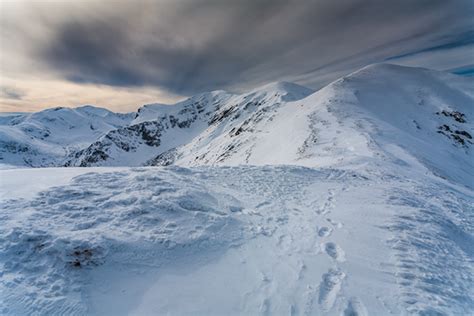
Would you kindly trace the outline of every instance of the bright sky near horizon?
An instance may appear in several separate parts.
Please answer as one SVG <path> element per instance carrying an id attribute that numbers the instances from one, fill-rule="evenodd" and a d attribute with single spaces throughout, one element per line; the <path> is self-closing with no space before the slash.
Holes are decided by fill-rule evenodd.
<path id="1" fill-rule="evenodd" d="M 79 1 L 57 0 L 0 0 L 0 111 L 34 111 L 53 106 L 74 106 L 92 104 L 123 112 L 135 110 L 143 104 L 152 102 L 169 103 L 196 93 L 218 89 L 240 91 L 272 81 L 292 81 L 309 87 L 316 88 L 365 65 L 377 62 L 389 62 L 471 74 L 474 70 L 474 3 L 468 0 L 405 0 L 395 1 L 349 0 L 322 1 L 312 0 L 223 0 L 139 0 L 135 1 L 115 0 L 93 0 Z"/>

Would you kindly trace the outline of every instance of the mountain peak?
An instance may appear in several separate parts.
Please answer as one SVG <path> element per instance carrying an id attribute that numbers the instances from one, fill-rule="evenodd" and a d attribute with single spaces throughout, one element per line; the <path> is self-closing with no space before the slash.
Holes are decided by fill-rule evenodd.
<path id="1" fill-rule="evenodd" d="M 374 63 L 357 70 L 342 78 L 343 79 L 359 77 L 365 78 L 368 76 L 372 77 L 379 76 L 417 76 L 420 80 L 420 82 L 423 82 L 421 77 L 427 76 L 441 76 L 445 77 L 454 75 L 448 73 L 420 67 L 413 67 L 394 64 L 388 63 Z"/>
<path id="2" fill-rule="evenodd" d="M 74 108 L 74 110 L 75 110 L 82 114 L 90 115 L 95 116 L 103 116 L 108 115 L 113 113 L 109 110 L 104 108 L 91 105 L 84 105 Z"/>
<path id="3" fill-rule="evenodd" d="M 291 82 L 281 81 L 275 81 L 277 82 L 272 82 L 259 87 L 253 90 L 248 94 L 274 94 L 280 96 L 283 101 L 293 101 L 301 99 L 315 92 L 314 90 Z"/>

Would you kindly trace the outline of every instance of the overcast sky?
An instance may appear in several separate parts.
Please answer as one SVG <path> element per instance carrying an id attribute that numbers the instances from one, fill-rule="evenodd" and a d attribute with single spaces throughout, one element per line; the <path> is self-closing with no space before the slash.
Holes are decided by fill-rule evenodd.
<path id="1" fill-rule="evenodd" d="M 272 81 L 291 81 L 316 88 L 368 64 L 385 61 L 444 70 L 474 70 L 474 1 L 470 0 L 246 0 L 86 0 L 79 1 L 53 0 L 0 0 L 0 111 L 31 111 L 54 106 L 77 106 L 83 104 L 93 104 L 119 111 L 131 111 L 146 103 L 157 102 L 168 103 L 199 92 L 221 89 L 238 92 Z"/>

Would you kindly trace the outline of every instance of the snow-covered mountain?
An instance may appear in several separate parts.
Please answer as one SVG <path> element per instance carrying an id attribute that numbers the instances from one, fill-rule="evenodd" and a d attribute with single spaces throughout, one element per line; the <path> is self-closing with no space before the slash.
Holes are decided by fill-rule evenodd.
<path id="1" fill-rule="evenodd" d="M 472 206 L 474 202 L 474 79 L 423 69 L 380 64 L 369 66 L 315 91 L 290 83 L 274 83 L 241 95 L 218 91 L 200 94 L 173 105 L 148 104 L 132 114 L 116 114 L 98 108 L 59 109 L 0 117 L 3 163 L 20 166 L 66 165 L 71 168 L 29 168 L 0 171 L 0 314 L 11 315 L 35 314 L 150 315 L 156 314 L 233 315 L 465 315 L 474 314 L 474 217 Z"/>
<path id="2" fill-rule="evenodd" d="M 230 95 L 224 92 L 218 91 L 195 96 L 174 105 L 147 105 L 138 110 L 133 121 L 129 125 L 113 130 L 102 136 L 95 142 L 88 147 L 70 154 L 66 162 L 66 166 L 136 166 L 143 165 L 148 160 L 163 152 L 191 141 L 207 127 L 208 120 L 214 113 L 216 107 L 225 102 Z"/>
<path id="3" fill-rule="evenodd" d="M 147 105 L 139 109 L 131 125 L 118 130 L 112 131 L 87 148 L 71 155 L 65 165 L 70 166 L 137 166 L 147 164 L 163 164 L 167 157 L 174 160 L 173 154 L 178 152 L 178 148 L 209 138 L 207 133 L 212 132 L 213 137 L 219 133 L 228 132 L 226 128 L 228 117 L 232 117 L 237 123 L 247 119 L 257 111 L 270 107 L 276 109 L 279 105 L 308 96 L 313 90 L 287 82 L 280 82 L 267 85 L 243 95 L 235 95 L 222 91 L 215 91 L 194 96 L 182 102 L 172 105 Z"/>
<path id="4" fill-rule="evenodd" d="M 89 144 L 109 131 L 128 125 L 133 118 L 133 114 L 124 114 L 114 113 L 106 109 L 90 106 L 84 106 L 73 109 L 61 107 L 53 108 L 30 114 L 18 114 L 0 117 L 0 160 L 1 164 L 36 167 L 61 165 L 65 156 L 71 152 L 90 145 Z"/>
<path id="5" fill-rule="evenodd" d="M 409 155 L 437 174 L 469 185 L 474 175 L 474 169 L 472 151 L 474 88 L 473 80 L 427 70 L 388 65 L 376 65 L 365 68 L 335 82 L 309 96 L 291 102 L 252 100 L 247 108 L 241 104 L 248 98 L 246 95 L 239 97 L 243 102 L 230 102 L 224 108 L 219 122 L 210 122 L 210 126 L 191 142 L 173 151 L 174 163 L 185 166 L 207 164 L 240 165 L 293 164 L 316 167 L 327 166 L 340 167 L 349 163 L 365 163 L 382 158 L 403 161 Z M 155 159 L 154 164 L 159 163 L 160 159 Z"/>
<path id="6" fill-rule="evenodd" d="M 50 110 L 6 120 L 2 127 L 4 147 L 10 153 L 3 160 L 8 163 L 25 163 L 29 165 L 108 166 L 178 165 L 182 166 L 251 164 L 252 165 L 289 164 L 313 167 L 331 166 L 341 168 L 345 165 L 375 163 L 382 159 L 402 162 L 409 158 L 440 176 L 471 186 L 474 173 L 472 151 L 474 129 L 473 116 L 474 92 L 472 79 L 425 69 L 379 64 L 367 67 L 338 80 L 315 92 L 295 84 L 283 82 L 270 84 L 241 95 L 218 91 L 197 95 L 174 105 L 151 104 L 140 108 L 135 114 L 121 115 L 97 109 L 91 114 L 90 108 Z"/>

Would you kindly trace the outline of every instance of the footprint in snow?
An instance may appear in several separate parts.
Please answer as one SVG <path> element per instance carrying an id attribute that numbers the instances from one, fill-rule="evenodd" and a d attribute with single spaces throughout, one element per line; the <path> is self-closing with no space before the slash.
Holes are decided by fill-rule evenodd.
<path id="1" fill-rule="evenodd" d="M 319 297 L 318 301 L 324 311 L 329 311 L 333 306 L 342 287 L 342 283 L 346 276 L 344 272 L 337 270 L 332 269 L 323 275 L 322 280 L 319 286 Z"/>
<path id="2" fill-rule="evenodd" d="M 318 235 L 321 237 L 326 237 L 330 236 L 330 235 L 332 231 L 332 229 L 328 227 L 320 227 L 318 231 Z"/>
<path id="3" fill-rule="evenodd" d="M 329 213 L 334 207 L 334 200 L 335 192 L 333 189 L 329 189 L 331 190 L 328 190 L 328 196 L 326 200 L 323 205 L 320 206 L 316 211 L 317 214 L 322 215 Z"/>
<path id="4" fill-rule="evenodd" d="M 271 306 L 270 305 L 270 300 L 267 298 L 265 298 L 262 303 L 260 307 L 260 312 L 261 310 L 262 315 L 270 315 L 271 311 L 270 310 Z"/>
<path id="5" fill-rule="evenodd" d="M 278 247 L 285 249 L 289 249 L 293 241 L 291 237 L 291 236 L 283 234 L 284 235 L 279 236 L 277 244 Z"/>
<path id="6" fill-rule="evenodd" d="M 351 298 L 348 303 L 347 307 L 344 311 L 343 316 L 367 316 L 368 314 L 366 307 L 363 304 L 358 298 Z"/>
<path id="7" fill-rule="evenodd" d="M 325 219 L 331 224 L 337 228 L 342 228 L 343 226 L 343 224 L 339 222 L 333 220 L 329 218 Z"/>
<path id="8" fill-rule="evenodd" d="M 336 244 L 332 242 L 326 242 L 328 243 L 323 243 L 321 246 L 322 250 L 333 259 L 339 262 L 343 262 L 346 260 L 345 257 L 345 252 Z"/>

